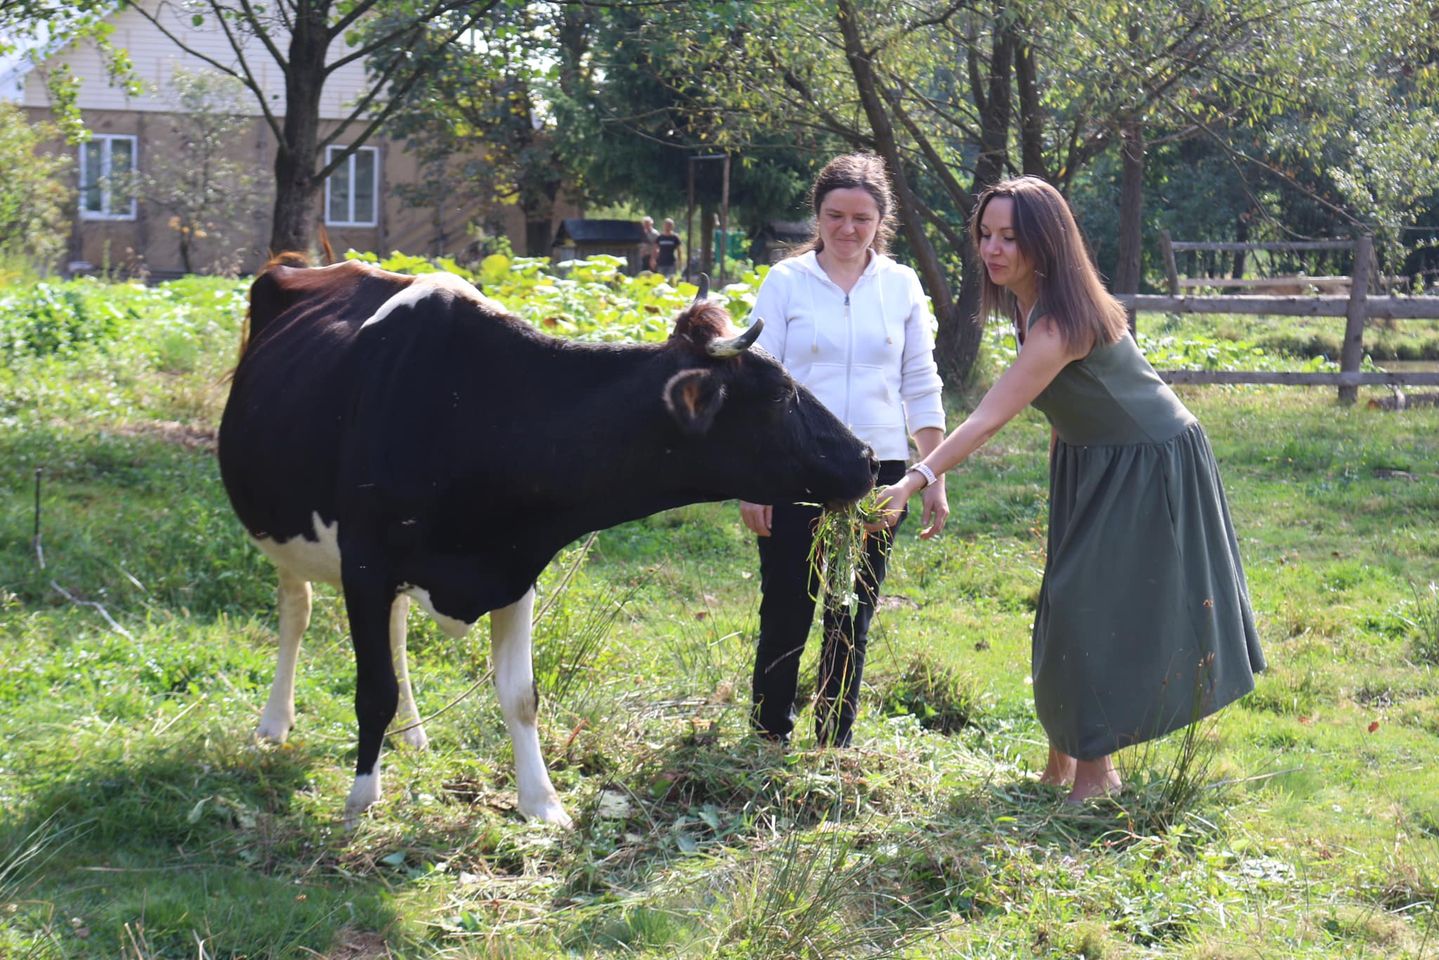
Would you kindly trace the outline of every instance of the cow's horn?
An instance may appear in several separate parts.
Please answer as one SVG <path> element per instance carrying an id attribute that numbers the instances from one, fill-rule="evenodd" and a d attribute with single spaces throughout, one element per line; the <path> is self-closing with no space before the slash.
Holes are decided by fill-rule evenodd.
<path id="1" fill-rule="evenodd" d="M 693 303 L 698 304 L 706 300 L 709 295 L 709 276 L 702 272 L 699 276 L 699 288 Z"/>
<path id="2" fill-rule="evenodd" d="M 742 333 L 732 338 L 711 340 L 707 346 L 707 352 L 711 357 L 720 358 L 727 358 L 736 356 L 748 349 L 758 337 L 763 327 L 764 322 L 762 318 L 756 317 L 750 326 Z"/>

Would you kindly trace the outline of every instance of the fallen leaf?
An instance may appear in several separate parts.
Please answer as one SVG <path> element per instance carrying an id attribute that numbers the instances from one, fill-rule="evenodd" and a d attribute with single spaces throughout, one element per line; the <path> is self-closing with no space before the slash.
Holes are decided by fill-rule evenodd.
<path id="1" fill-rule="evenodd" d="M 1368 726 L 1368 732 L 1372 734 L 1378 730 L 1380 726 L 1379 720 L 1376 720 L 1371 722 Z"/>
<path id="2" fill-rule="evenodd" d="M 1313 722 L 1311 717 L 1307 715 L 1300 715 L 1297 719 L 1300 724 L 1304 725 L 1308 725 Z"/>

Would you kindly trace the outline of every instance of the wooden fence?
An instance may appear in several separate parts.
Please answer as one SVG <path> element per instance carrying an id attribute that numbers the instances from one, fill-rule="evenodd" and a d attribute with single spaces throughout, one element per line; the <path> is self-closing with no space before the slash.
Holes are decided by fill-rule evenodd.
<path id="1" fill-rule="evenodd" d="M 1368 319 L 1439 319 L 1439 297 L 1369 296 L 1373 262 L 1372 238 L 1364 234 L 1354 240 L 1277 243 L 1226 243 L 1170 242 L 1166 234 L 1163 245 L 1170 290 L 1168 295 L 1118 294 L 1130 314 L 1132 327 L 1137 312 L 1345 317 L 1346 323 L 1338 373 L 1179 370 L 1159 371 L 1169 383 L 1227 383 L 1337 386 L 1339 402 L 1352 405 L 1360 385 L 1439 385 L 1439 372 L 1361 373 L 1364 326 Z M 1332 250 L 1351 249 L 1354 255 L 1347 296 L 1267 296 L 1245 295 L 1183 296 L 1172 252 L 1187 250 L 1237 251 L 1244 250 Z M 1329 278 L 1275 278 L 1275 282 L 1299 280 L 1334 280 Z M 1206 284 L 1216 286 L 1234 285 L 1218 278 Z"/>

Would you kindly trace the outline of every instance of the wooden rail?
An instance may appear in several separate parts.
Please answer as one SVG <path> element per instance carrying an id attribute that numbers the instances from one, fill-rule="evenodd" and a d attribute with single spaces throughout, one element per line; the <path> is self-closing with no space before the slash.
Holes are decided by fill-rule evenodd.
<path id="1" fill-rule="evenodd" d="M 1420 386 L 1439 386 L 1439 371 L 1424 372 L 1414 371 L 1368 373 L 1364 372 L 1321 373 L 1286 371 L 1217 371 L 1186 369 L 1157 371 L 1163 380 L 1172 384 L 1259 384 L 1345 386 L 1356 387 L 1361 385 Z"/>
<path id="2" fill-rule="evenodd" d="M 1130 309 L 1140 312 L 1157 312 L 1191 314 L 1212 314 L 1217 313 L 1263 315 L 1345 317 L 1348 313 L 1350 296 L 1270 296 L 1248 295 L 1182 296 L 1121 294 L 1115 296 Z M 1366 317 L 1384 319 L 1439 319 L 1439 297 L 1380 297 L 1365 297 Z"/>
<path id="3" fill-rule="evenodd" d="M 1338 401 L 1344 405 L 1355 402 L 1359 385 L 1439 385 L 1439 372 L 1360 373 L 1363 352 L 1363 331 L 1367 319 L 1439 319 L 1439 297 L 1368 296 L 1374 252 L 1371 237 L 1364 234 L 1351 241 L 1319 241 L 1256 243 L 1173 242 L 1166 231 L 1161 232 L 1161 243 L 1170 295 L 1118 295 L 1129 311 L 1132 330 L 1137 312 L 1346 317 L 1339 373 L 1175 370 L 1159 372 L 1169 383 L 1289 384 L 1338 386 Z M 1353 249 L 1354 263 L 1347 296 L 1279 296 L 1227 295 L 1187 297 L 1178 295 L 1181 284 L 1173 252 L 1188 250 L 1246 251 L 1336 250 Z M 1219 280 L 1214 286 L 1227 285 Z"/>

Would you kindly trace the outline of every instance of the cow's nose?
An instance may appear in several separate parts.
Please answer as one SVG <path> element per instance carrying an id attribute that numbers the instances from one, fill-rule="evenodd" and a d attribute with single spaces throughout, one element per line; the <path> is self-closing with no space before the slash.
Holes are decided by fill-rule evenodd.
<path id="1" fill-rule="evenodd" d="M 880 462 L 876 456 L 872 448 L 866 445 L 863 451 L 869 466 L 872 481 L 877 480 L 880 464 Z"/>

